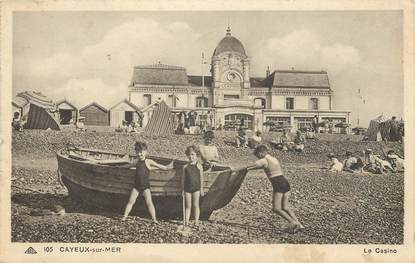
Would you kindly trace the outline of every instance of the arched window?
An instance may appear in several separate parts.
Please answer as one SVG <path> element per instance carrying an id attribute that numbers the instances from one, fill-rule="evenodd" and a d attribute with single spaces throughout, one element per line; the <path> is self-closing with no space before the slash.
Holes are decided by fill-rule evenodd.
<path id="1" fill-rule="evenodd" d="M 255 98 L 254 101 L 255 106 L 262 106 L 262 108 L 266 108 L 266 100 L 263 98 Z"/>
<path id="2" fill-rule="evenodd" d="M 197 97 L 196 100 L 196 107 L 208 107 L 208 98 L 206 97 Z"/>

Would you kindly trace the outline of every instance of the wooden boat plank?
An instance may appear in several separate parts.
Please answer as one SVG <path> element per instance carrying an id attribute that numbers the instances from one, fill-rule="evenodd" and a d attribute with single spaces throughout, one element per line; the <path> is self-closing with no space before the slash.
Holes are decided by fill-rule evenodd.
<path id="1" fill-rule="evenodd" d="M 92 177 L 90 176 L 86 176 L 80 173 L 72 173 L 68 174 L 68 178 L 73 179 L 82 184 L 84 183 L 89 184 L 95 184 L 100 187 L 111 188 L 127 189 L 131 189 L 134 185 L 134 179 L 130 180 L 129 182 L 113 180 L 104 180 L 96 176 Z M 181 191 L 182 189 L 180 181 L 156 181 L 150 180 L 150 185 L 151 189 L 155 189 L 158 191 L 170 191 L 172 188 L 175 191 Z M 209 190 L 211 183 L 207 184 L 204 184 L 204 188 L 207 192 Z"/>

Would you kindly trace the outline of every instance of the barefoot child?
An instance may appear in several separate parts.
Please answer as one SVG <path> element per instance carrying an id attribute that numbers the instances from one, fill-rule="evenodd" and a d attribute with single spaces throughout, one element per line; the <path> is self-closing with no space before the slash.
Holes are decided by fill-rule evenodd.
<path id="1" fill-rule="evenodd" d="M 254 166 L 247 169 L 263 169 L 272 185 L 273 189 L 273 198 L 272 207 L 273 211 L 282 217 L 289 222 L 292 226 L 292 230 L 294 233 L 300 230 L 304 229 L 304 227 L 299 221 L 289 206 L 290 188 L 289 183 L 283 175 L 282 167 L 277 159 L 272 156 L 268 154 L 268 148 L 264 145 L 260 145 L 255 148 L 254 154 L 259 160 L 256 161 Z"/>
<path id="2" fill-rule="evenodd" d="M 188 146 L 185 153 L 189 160 L 189 163 L 184 166 L 184 177 L 183 183 L 185 195 L 185 224 L 188 225 L 190 219 L 191 211 L 191 207 L 193 207 L 195 220 L 195 225 L 198 225 L 199 221 L 200 212 L 199 203 L 199 199 L 202 194 L 203 197 L 203 170 L 202 166 L 198 161 L 198 157 L 197 150 L 196 146 Z"/>
<path id="3" fill-rule="evenodd" d="M 140 194 L 144 196 L 148 210 L 154 222 L 157 223 L 156 214 L 150 190 L 150 185 L 149 178 L 150 170 L 158 169 L 167 170 L 173 169 L 173 162 L 166 166 L 159 164 L 152 160 L 146 158 L 147 152 L 147 147 L 146 143 L 137 141 L 135 144 L 135 150 L 138 156 L 138 160 L 135 167 L 136 171 L 135 180 L 135 184 L 130 194 L 129 200 L 125 208 L 124 214 L 122 218 L 123 222 L 126 219 L 135 203 L 137 198 Z"/>

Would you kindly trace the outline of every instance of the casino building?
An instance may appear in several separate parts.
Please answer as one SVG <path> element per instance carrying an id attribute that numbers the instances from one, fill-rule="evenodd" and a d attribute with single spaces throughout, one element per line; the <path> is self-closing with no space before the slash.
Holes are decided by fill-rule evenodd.
<path id="1" fill-rule="evenodd" d="M 129 90 L 129 101 L 140 107 L 144 107 L 159 99 L 164 100 L 171 108 L 173 112 L 186 112 L 193 110 L 198 112 L 198 122 L 204 122 L 208 111 L 212 114 L 215 127 L 221 125 L 226 127 L 230 124 L 243 119 L 244 126 L 252 130 L 264 130 L 264 122 L 273 121 L 291 126 L 293 131 L 304 127 L 311 126 L 312 119 L 316 114 L 321 121 L 325 120 L 332 123 L 345 122 L 349 123 L 350 112 L 334 110 L 333 101 L 333 92 L 331 88 L 327 72 L 323 71 L 277 70 L 271 72 L 268 67 L 263 77 L 250 77 L 250 60 L 241 42 L 231 34 L 229 26 L 225 36 L 218 44 L 213 53 L 211 60 L 211 76 L 201 76 L 187 75 L 186 68 L 161 64 L 135 66 Z"/>

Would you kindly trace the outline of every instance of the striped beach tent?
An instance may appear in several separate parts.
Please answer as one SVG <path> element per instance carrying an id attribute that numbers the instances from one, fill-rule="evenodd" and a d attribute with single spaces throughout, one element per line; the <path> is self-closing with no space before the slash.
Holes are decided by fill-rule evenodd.
<path id="1" fill-rule="evenodd" d="M 144 130 L 144 134 L 148 136 L 155 136 L 160 137 L 173 135 L 174 131 L 173 116 L 170 109 L 167 104 L 163 100 L 153 107 L 155 107 L 153 113 Z"/>
<path id="2" fill-rule="evenodd" d="M 389 129 L 390 131 L 389 123 L 388 119 L 382 115 L 381 115 L 370 121 L 369 127 L 367 131 L 367 136 L 369 141 L 375 141 L 379 140 L 378 137 L 379 132 L 380 134 L 381 140 L 388 140 L 389 136 Z"/>

